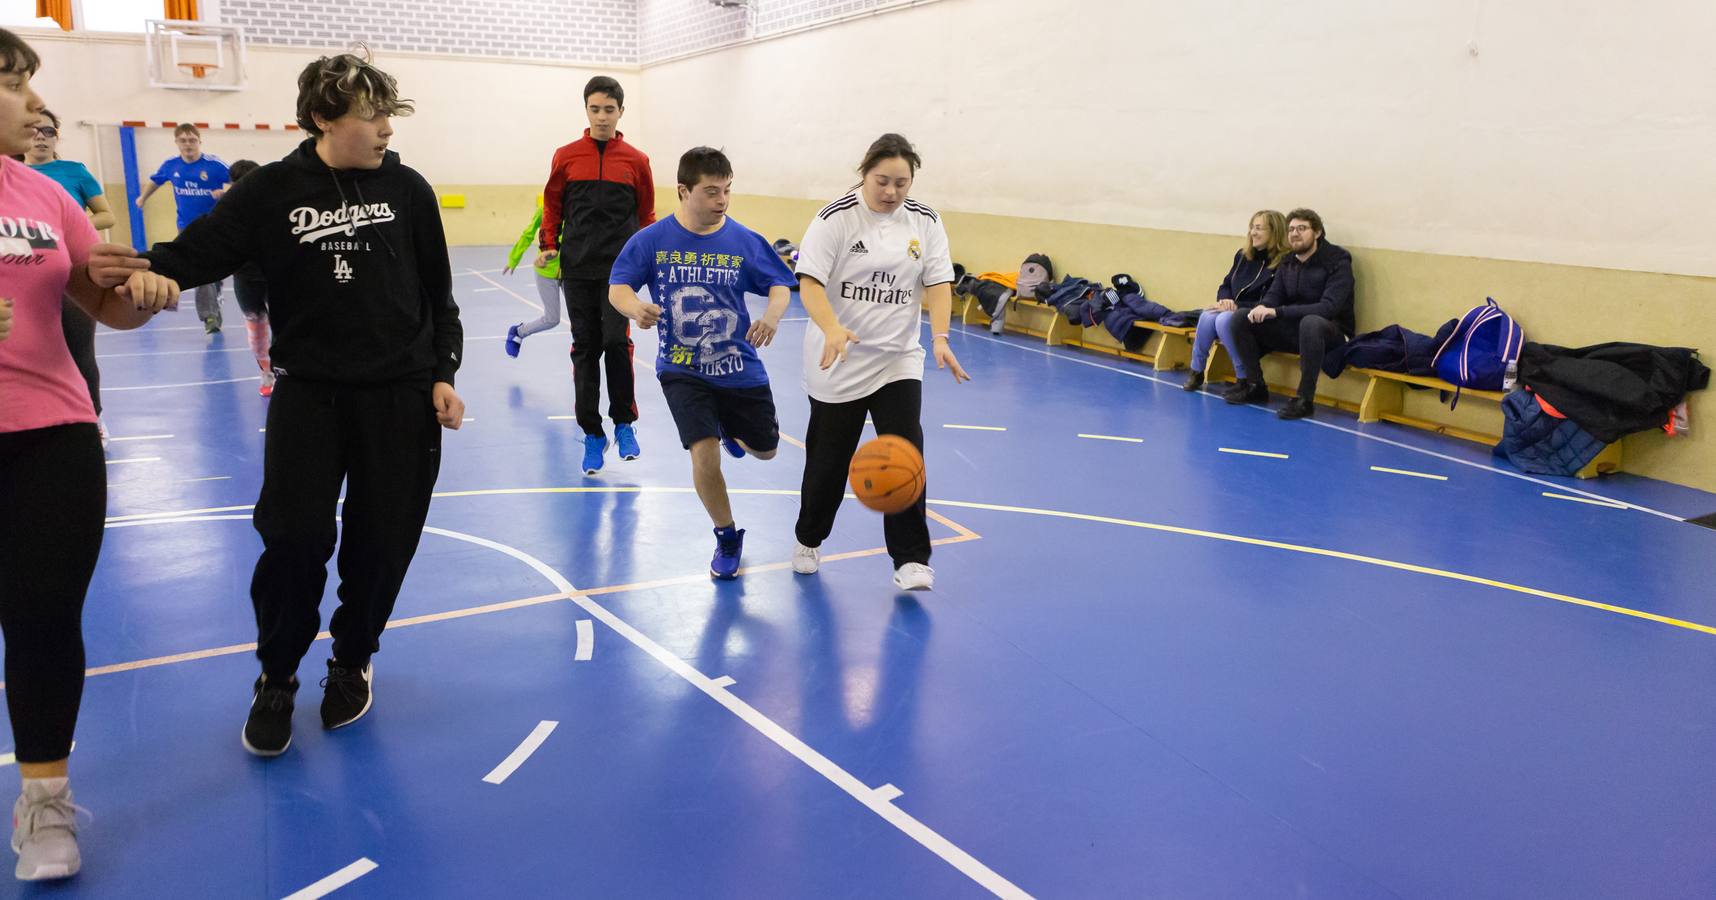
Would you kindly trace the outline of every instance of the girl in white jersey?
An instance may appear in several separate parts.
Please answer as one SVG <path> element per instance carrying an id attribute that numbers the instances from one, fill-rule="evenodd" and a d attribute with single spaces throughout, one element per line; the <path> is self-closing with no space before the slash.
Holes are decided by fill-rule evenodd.
<path id="1" fill-rule="evenodd" d="M 803 575 L 818 571 L 820 543 L 830 534 L 844 493 L 848 467 L 869 416 L 879 434 L 901 435 L 922 451 L 921 403 L 925 355 L 920 333 L 923 310 L 929 309 L 935 360 L 960 383 L 969 379 L 949 347 L 953 270 L 947 237 L 938 214 L 929 206 L 907 199 L 921 159 L 904 136 L 887 133 L 872 144 L 858 170 L 864 180 L 853 191 L 828 205 L 813 219 L 800 246 L 798 269 L 802 302 L 816 325 L 805 340 L 804 373 L 812 410 L 806 437 L 807 462 L 802 484 L 794 570 Z M 883 518 L 886 543 L 896 569 L 893 583 L 902 590 L 931 590 L 934 580 L 925 502 L 921 497 L 912 508 Z"/>

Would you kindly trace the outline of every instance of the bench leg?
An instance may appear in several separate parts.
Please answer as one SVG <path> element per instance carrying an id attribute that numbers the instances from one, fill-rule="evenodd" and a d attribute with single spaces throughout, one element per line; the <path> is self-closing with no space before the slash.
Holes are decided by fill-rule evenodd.
<path id="1" fill-rule="evenodd" d="M 960 322 L 965 325 L 987 325 L 992 319 L 985 313 L 977 298 L 971 295 L 965 295 L 961 299 L 963 304 L 960 314 Z"/>
<path id="2" fill-rule="evenodd" d="M 1048 346 L 1056 346 L 1064 344 L 1070 340 L 1076 344 L 1083 343 L 1079 339 L 1082 334 L 1082 327 L 1068 321 L 1065 316 L 1056 311 L 1052 315 L 1045 339 Z"/>
<path id="3" fill-rule="evenodd" d="M 1405 387 L 1403 383 L 1371 376 L 1359 407 L 1358 418 L 1361 423 L 1382 421 L 1385 415 L 1399 415 L 1403 412 Z"/>
<path id="4" fill-rule="evenodd" d="M 1155 354 L 1153 366 L 1156 371 L 1169 371 L 1189 367 L 1191 352 L 1191 340 L 1183 335 L 1161 332 L 1157 350 Z"/>
<path id="5" fill-rule="evenodd" d="M 1576 474 L 1577 478 L 1584 479 L 1596 478 L 1602 475 L 1620 471 L 1622 464 L 1622 442 L 1616 442 L 1606 446 L 1595 458 Z"/>
<path id="6" fill-rule="evenodd" d="M 1236 381 L 1237 376 L 1229 356 L 1221 344 L 1217 342 L 1212 345 L 1209 358 L 1206 362 L 1206 370 L 1205 374 L 1206 382 L 1213 383 Z"/>

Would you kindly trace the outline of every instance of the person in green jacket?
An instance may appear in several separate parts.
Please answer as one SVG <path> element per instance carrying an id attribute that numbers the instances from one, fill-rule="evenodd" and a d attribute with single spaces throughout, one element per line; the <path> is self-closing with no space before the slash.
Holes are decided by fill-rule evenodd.
<path id="1" fill-rule="evenodd" d="M 516 358 L 521 350 L 523 340 L 532 334 L 551 329 L 559 324 L 562 304 L 559 279 L 560 262 L 557 255 L 542 265 L 535 266 L 536 283 L 543 310 L 542 316 L 531 322 L 523 322 L 510 326 L 506 335 L 504 349 L 509 357 Z M 525 254 L 537 245 L 542 218 L 542 198 L 538 197 L 535 214 L 510 253 L 503 273 L 510 274 L 515 271 Z"/>

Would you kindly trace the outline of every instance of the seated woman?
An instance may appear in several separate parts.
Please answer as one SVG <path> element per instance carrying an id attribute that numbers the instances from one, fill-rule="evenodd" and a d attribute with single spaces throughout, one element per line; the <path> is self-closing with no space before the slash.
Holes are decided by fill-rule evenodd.
<path id="1" fill-rule="evenodd" d="M 1254 214 L 1250 221 L 1247 243 L 1235 253 L 1232 266 L 1218 288 L 1217 299 L 1198 319 L 1190 367 L 1192 372 L 1182 387 L 1187 391 L 1198 391 L 1204 383 L 1208 358 L 1217 334 L 1218 318 L 1243 313 L 1258 304 L 1272 281 L 1278 264 L 1289 251 L 1286 235 L 1286 219 L 1280 211 L 1264 210 Z"/>

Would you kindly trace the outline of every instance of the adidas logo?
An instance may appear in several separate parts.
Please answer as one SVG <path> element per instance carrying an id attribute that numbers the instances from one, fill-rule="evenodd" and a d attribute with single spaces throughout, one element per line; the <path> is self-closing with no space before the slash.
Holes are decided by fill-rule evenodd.
<path id="1" fill-rule="evenodd" d="M 849 254 L 867 254 L 868 252 L 863 242 L 860 240 L 853 245 L 849 250 Z"/>

